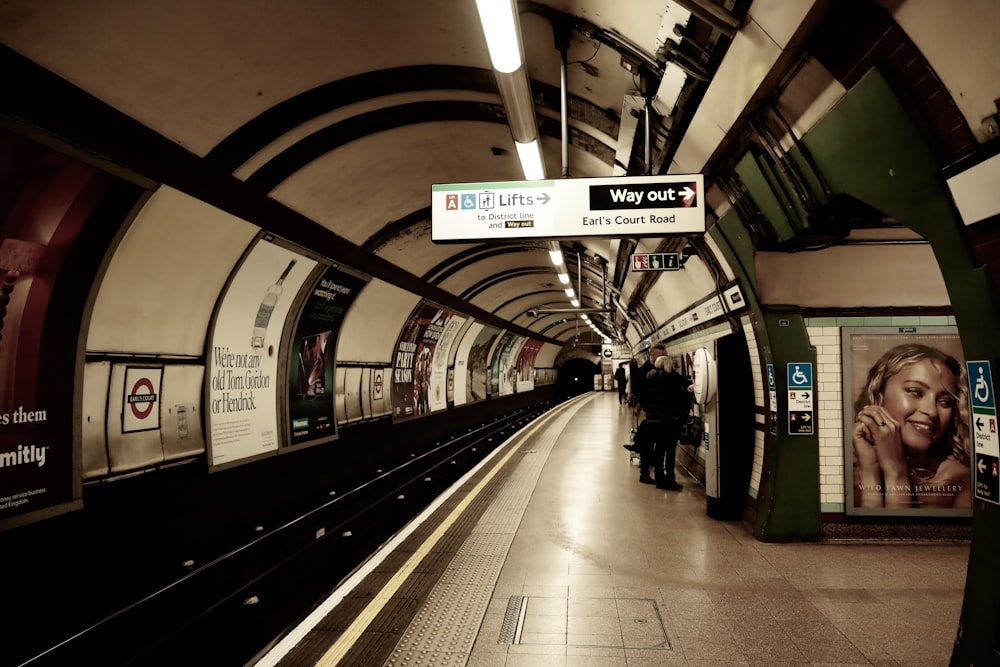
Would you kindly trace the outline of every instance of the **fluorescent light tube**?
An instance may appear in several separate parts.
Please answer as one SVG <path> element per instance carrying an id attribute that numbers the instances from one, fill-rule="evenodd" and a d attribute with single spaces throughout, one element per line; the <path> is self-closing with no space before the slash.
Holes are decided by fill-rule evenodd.
<path id="1" fill-rule="evenodd" d="M 510 73 L 516 71 L 522 64 L 521 49 L 518 39 L 519 34 L 516 15 L 512 0 L 477 0 L 476 3 L 492 64 L 495 70 L 504 73 Z"/>
<path id="2" fill-rule="evenodd" d="M 527 143 L 515 141 L 515 145 L 521 165 L 525 180 L 541 180 L 545 178 L 544 169 L 539 145 L 537 139 Z"/>

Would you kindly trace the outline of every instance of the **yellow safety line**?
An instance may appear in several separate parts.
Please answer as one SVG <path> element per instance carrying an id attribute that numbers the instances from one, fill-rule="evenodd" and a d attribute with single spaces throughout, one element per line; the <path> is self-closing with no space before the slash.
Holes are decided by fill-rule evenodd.
<path id="1" fill-rule="evenodd" d="M 513 447 L 453 510 L 439 526 L 422 544 L 366 607 L 315 665 L 319 667 L 332 667 L 338 663 L 353 646 L 377 615 L 386 605 L 425 556 L 429 553 L 446 532 L 497 473 L 517 451 L 517 447 Z M 551 411 L 521 439 L 525 440 L 554 415 Z"/>

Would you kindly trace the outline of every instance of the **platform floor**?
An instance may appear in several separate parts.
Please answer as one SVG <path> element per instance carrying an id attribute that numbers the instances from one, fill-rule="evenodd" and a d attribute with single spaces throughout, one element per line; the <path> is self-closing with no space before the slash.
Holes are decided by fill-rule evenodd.
<path id="1" fill-rule="evenodd" d="M 678 469 L 683 491 L 667 491 L 638 483 L 638 470 L 623 449 L 632 423 L 627 409 L 618 405 L 616 391 L 584 395 L 540 419 L 511 440 L 393 540 L 255 664 L 259 667 L 312 665 L 524 667 L 727 666 L 869 665 L 911 667 L 942 667 L 949 662 L 962 603 L 969 542 L 887 542 L 761 543 L 739 522 L 723 522 L 707 517 L 704 489 Z"/>

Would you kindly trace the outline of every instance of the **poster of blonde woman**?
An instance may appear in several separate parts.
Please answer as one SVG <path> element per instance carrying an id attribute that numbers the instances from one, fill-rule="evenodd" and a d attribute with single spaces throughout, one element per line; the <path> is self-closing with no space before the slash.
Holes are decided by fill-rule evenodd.
<path id="1" fill-rule="evenodd" d="M 970 464 L 968 383 L 958 330 L 948 327 L 869 328 L 842 329 L 843 358 L 846 513 L 860 515 L 907 515 L 961 516 L 971 514 L 973 490 Z"/>

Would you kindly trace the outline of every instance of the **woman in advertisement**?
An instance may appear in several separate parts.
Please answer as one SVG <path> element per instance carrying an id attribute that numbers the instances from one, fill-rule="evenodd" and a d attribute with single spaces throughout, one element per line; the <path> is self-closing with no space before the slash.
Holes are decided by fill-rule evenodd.
<path id="1" fill-rule="evenodd" d="M 963 365 L 941 350 L 923 344 L 907 343 L 890 348 L 871 368 L 854 405 L 855 418 L 852 429 L 855 506 L 868 508 L 971 508 L 971 475 L 968 436 L 967 382 Z"/>

